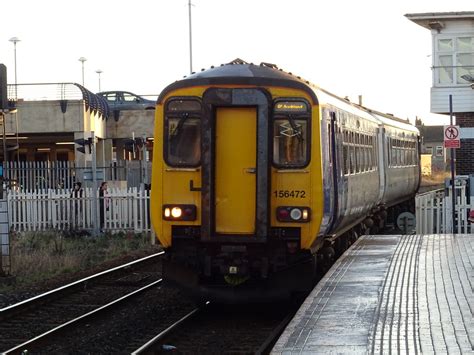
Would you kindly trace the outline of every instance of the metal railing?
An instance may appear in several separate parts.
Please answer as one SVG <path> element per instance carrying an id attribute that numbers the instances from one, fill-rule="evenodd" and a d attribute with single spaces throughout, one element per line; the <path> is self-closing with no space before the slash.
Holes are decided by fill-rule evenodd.
<path id="1" fill-rule="evenodd" d="M 468 202 L 466 192 L 466 185 L 461 186 L 456 186 L 455 199 L 455 219 L 453 222 L 451 189 L 448 189 L 448 194 L 445 194 L 445 189 L 436 190 L 421 194 L 416 197 L 416 234 L 434 234 L 457 233 L 473 233 L 474 229 L 468 218 L 470 211 L 474 210 L 473 201 Z"/>
<path id="2" fill-rule="evenodd" d="M 72 189 L 75 181 L 79 181 L 83 182 L 85 172 L 90 171 L 92 167 L 77 167 L 74 161 L 48 161 L 26 162 L 7 161 L 4 165 L 4 176 L 6 180 L 6 187 L 16 191 L 26 191 L 33 192 L 38 190 L 53 189 Z M 142 184 L 149 184 L 151 173 L 151 162 L 139 161 L 120 161 L 118 162 L 111 162 L 104 166 L 98 167 L 98 170 L 102 170 L 105 181 L 127 181 L 127 187 L 138 187 Z"/>

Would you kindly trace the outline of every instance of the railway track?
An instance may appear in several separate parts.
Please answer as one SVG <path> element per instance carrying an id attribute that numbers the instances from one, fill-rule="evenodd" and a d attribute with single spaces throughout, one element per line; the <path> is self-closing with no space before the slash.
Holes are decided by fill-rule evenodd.
<path id="1" fill-rule="evenodd" d="M 157 335 L 144 345 L 132 352 L 132 354 L 138 354 L 153 353 L 158 354 L 173 351 L 182 354 L 202 353 L 261 354 L 267 354 L 281 333 L 294 315 L 297 309 L 294 304 L 280 304 L 275 306 L 249 305 L 239 307 L 207 304 L 202 307 L 194 310 Z"/>
<path id="2" fill-rule="evenodd" d="M 7 353 L 19 352 L 24 349 L 34 348 L 39 342 L 43 342 L 48 338 L 54 338 L 58 332 L 62 332 L 69 327 L 92 317 L 159 284 L 161 280 L 160 263 L 156 261 L 164 254 L 161 252 L 114 268 L 83 279 L 10 306 L 0 309 L 0 351 Z"/>

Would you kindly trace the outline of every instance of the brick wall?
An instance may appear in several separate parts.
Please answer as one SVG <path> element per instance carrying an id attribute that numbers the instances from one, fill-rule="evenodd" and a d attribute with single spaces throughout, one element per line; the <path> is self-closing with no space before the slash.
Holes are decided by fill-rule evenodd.
<path id="1" fill-rule="evenodd" d="M 474 174 L 474 139 L 461 139 L 461 148 L 456 149 L 456 175 L 463 175 Z M 465 113 L 456 113 L 456 124 L 462 127 L 474 127 L 474 112 L 469 112 Z"/>

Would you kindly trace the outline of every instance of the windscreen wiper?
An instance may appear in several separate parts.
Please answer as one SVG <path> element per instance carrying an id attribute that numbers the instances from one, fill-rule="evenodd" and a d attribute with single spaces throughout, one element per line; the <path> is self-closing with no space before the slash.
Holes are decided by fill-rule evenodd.
<path id="1" fill-rule="evenodd" d="M 293 131 L 294 132 L 295 132 L 297 137 L 300 142 L 304 141 L 303 140 L 301 129 L 298 129 L 297 125 L 294 119 L 293 115 L 289 114 L 287 117 L 291 127 Z"/>
<path id="2" fill-rule="evenodd" d="M 178 137 L 180 134 L 183 126 L 189 115 L 188 113 L 183 113 L 181 118 L 180 118 L 176 127 L 171 133 L 171 137 Z"/>

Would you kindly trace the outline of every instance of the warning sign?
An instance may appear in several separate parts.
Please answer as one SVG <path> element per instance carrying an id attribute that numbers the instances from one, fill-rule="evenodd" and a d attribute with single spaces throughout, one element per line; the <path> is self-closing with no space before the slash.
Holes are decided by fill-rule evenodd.
<path id="1" fill-rule="evenodd" d="M 459 134 L 460 130 L 459 126 L 451 125 L 447 125 L 449 126 L 444 126 L 444 144 L 445 148 L 460 148 L 460 139 Z"/>

